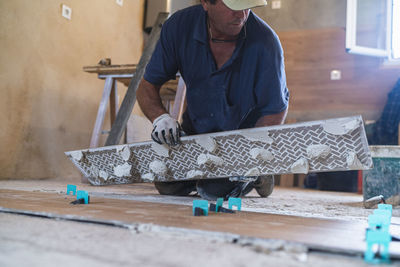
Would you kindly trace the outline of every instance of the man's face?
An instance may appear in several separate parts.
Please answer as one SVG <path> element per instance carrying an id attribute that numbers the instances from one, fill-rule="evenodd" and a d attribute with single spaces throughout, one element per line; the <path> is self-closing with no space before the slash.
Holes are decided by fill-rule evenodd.
<path id="1" fill-rule="evenodd" d="M 215 29 L 221 34 L 229 36 L 235 36 L 239 34 L 242 28 L 247 20 L 249 13 L 249 9 L 246 10 L 236 11 L 229 9 L 221 0 L 217 0 L 215 4 L 202 0 L 202 5 L 205 11 L 207 11 L 210 22 Z"/>

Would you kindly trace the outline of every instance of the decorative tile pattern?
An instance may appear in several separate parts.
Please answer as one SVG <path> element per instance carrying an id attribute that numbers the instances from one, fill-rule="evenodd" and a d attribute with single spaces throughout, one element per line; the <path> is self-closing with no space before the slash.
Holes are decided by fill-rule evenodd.
<path id="1" fill-rule="evenodd" d="M 303 157 L 308 160 L 309 172 L 338 171 L 353 169 L 346 160 L 348 152 L 354 152 L 362 165 L 357 169 L 371 169 L 372 161 L 368 146 L 361 116 L 352 117 L 284 125 L 206 134 L 215 140 L 218 148 L 211 154 L 222 159 L 225 163 L 220 166 L 209 163 L 198 165 L 197 160 L 199 155 L 210 153 L 194 141 L 200 136 L 188 136 L 182 138 L 182 145 L 170 148 L 168 157 L 161 156 L 152 149 L 152 142 L 148 142 L 81 150 L 83 157 L 74 157 L 78 151 L 71 151 L 65 153 L 93 185 L 117 184 L 152 181 L 140 178 L 144 175 L 151 173 L 149 165 L 152 161 L 157 160 L 164 162 L 169 170 L 165 176 L 154 174 L 146 176 L 154 177 L 154 181 L 167 181 L 186 180 L 187 173 L 192 170 L 198 170 L 203 176 L 194 178 L 217 178 L 237 176 L 244 176 L 250 169 L 257 168 L 261 175 L 274 174 L 285 174 L 292 173 L 291 168 L 292 164 Z M 328 145 L 331 151 L 327 157 L 310 159 L 307 155 L 307 148 L 311 145 Z M 350 125 L 348 123 L 357 125 L 343 134 L 334 134 L 324 130 L 324 124 Z M 255 148 L 267 149 L 274 157 L 270 162 L 252 158 L 249 151 Z M 131 165 L 130 176 L 118 177 L 113 169 L 127 163 Z M 128 160 L 124 160 L 121 152 L 126 145 L 130 151 L 130 156 Z M 247 139 L 246 134 L 255 134 L 261 136 L 259 140 Z M 272 144 L 265 140 L 272 138 Z"/>

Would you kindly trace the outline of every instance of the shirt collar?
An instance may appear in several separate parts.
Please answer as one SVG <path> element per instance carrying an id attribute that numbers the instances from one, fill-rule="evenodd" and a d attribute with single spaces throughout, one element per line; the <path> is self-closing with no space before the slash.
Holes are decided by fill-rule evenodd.
<path id="1" fill-rule="evenodd" d="M 193 38 L 198 41 L 203 42 L 201 43 L 207 44 L 208 40 L 207 25 L 207 13 L 202 9 L 201 8 L 201 13 L 197 20 L 193 33 Z"/>

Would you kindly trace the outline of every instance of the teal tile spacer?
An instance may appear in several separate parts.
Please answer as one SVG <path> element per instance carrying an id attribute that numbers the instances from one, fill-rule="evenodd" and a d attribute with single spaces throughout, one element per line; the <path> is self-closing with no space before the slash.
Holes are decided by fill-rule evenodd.
<path id="1" fill-rule="evenodd" d="M 389 250 L 389 245 L 391 240 L 391 236 L 389 232 L 385 230 L 381 229 L 380 230 L 367 228 L 366 233 L 366 240 L 367 248 L 364 254 L 364 260 L 368 263 L 375 264 L 386 263 L 390 263 Z M 374 250 L 374 247 L 378 247 L 377 256 Z"/>
<path id="2" fill-rule="evenodd" d="M 391 217 L 392 213 L 392 211 L 388 209 L 376 209 L 372 212 L 375 214 L 377 214 L 385 216 Z"/>
<path id="3" fill-rule="evenodd" d="M 377 215 L 382 216 L 387 218 L 387 222 L 386 223 L 390 225 L 391 221 L 392 214 L 390 210 L 382 209 L 375 209 L 373 212 L 374 215 Z"/>
<path id="4" fill-rule="evenodd" d="M 84 199 L 84 203 L 87 204 L 89 204 L 89 196 L 87 191 L 86 191 L 81 190 L 77 191 L 77 200 L 82 199 Z"/>
<path id="5" fill-rule="evenodd" d="M 216 202 L 216 208 L 215 212 L 219 212 L 220 209 L 219 208 L 223 206 L 223 202 L 225 200 L 222 198 L 218 198 Z"/>
<path id="6" fill-rule="evenodd" d="M 195 214 L 195 208 L 201 208 L 204 212 L 205 216 L 208 216 L 208 201 L 206 200 L 193 200 L 193 206 L 192 211 L 194 216 Z"/>
<path id="7" fill-rule="evenodd" d="M 238 211 L 241 211 L 241 198 L 235 198 L 231 197 L 228 199 L 228 203 L 229 209 L 232 209 L 233 206 L 236 206 Z"/>
<path id="8" fill-rule="evenodd" d="M 67 187 L 67 193 L 66 193 L 68 196 L 71 191 L 72 193 L 72 195 L 76 195 L 77 187 L 78 186 L 74 185 L 68 184 Z"/>
<path id="9" fill-rule="evenodd" d="M 387 231 L 389 231 L 390 222 L 390 218 L 387 216 L 382 215 L 378 214 L 372 214 L 368 216 L 368 221 L 369 229 L 375 230 L 377 229 L 381 229 Z"/>
<path id="10" fill-rule="evenodd" d="M 388 204 L 378 204 L 378 209 L 381 210 L 389 210 L 392 215 L 392 205 Z"/>

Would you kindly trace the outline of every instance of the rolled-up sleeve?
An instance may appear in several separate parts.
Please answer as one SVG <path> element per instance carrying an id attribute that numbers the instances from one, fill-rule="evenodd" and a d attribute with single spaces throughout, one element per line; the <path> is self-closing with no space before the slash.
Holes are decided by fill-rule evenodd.
<path id="1" fill-rule="evenodd" d="M 162 28 L 159 41 L 158 41 L 150 61 L 147 66 L 144 75 L 144 79 L 149 82 L 156 85 L 161 85 L 170 80 L 176 78 L 176 74 L 178 70 L 175 50 L 174 35 L 177 34 L 176 30 L 176 26 L 168 19 L 164 24 Z"/>
<path id="2" fill-rule="evenodd" d="M 254 111 L 254 115 L 259 118 L 263 116 L 279 113 L 288 108 L 289 100 L 289 91 L 287 87 L 283 52 L 279 43 L 278 43 L 274 53 L 270 57 L 270 61 L 264 61 L 260 63 L 260 68 L 264 70 L 259 73 L 261 74 L 258 78 L 255 89 L 256 106 Z"/>

